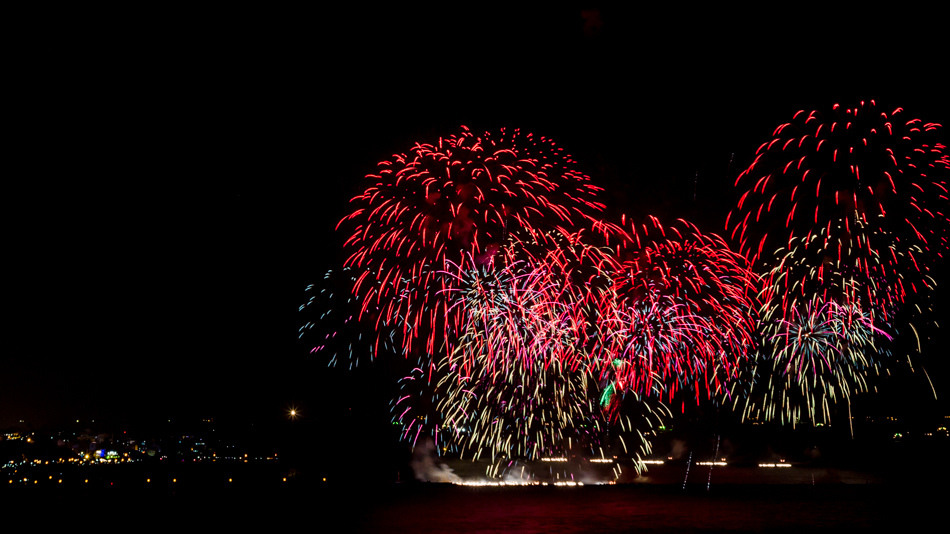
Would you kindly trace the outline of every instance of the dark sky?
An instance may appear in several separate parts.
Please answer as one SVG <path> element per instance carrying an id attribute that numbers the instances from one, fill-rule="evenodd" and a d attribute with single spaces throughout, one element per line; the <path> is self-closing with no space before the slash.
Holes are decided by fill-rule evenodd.
<path id="1" fill-rule="evenodd" d="M 296 340 L 303 289 L 340 261 L 339 238 L 332 229 L 376 162 L 419 141 L 454 133 L 461 123 L 481 131 L 514 126 L 553 138 L 575 156 L 582 170 L 609 189 L 611 204 L 622 208 L 690 218 L 711 231 L 721 230 L 733 179 L 775 127 L 797 111 L 875 99 L 885 108 L 901 107 L 926 121 L 946 122 L 946 47 L 934 13 L 749 13 L 734 7 L 687 13 L 682 9 L 619 11 L 579 5 L 548 10 L 378 11 L 354 9 L 82 14 L 94 22 L 76 27 L 68 18 L 40 28 L 22 47 L 16 116 L 7 204 L 9 335 L 0 373 L 0 428 L 26 419 L 35 425 L 77 419 L 124 421 L 175 414 L 267 417 L 295 403 L 309 404 L 310 413 L 324 411 L 349 388 L 376 387 L 370 382 L 329 383 L 340 378 Z"/>

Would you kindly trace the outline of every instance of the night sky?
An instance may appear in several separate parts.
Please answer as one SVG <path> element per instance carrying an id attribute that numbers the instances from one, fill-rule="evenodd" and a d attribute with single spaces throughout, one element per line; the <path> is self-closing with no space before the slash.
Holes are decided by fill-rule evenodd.
<path id="1" fill-rule="evenodd" d="M 333 230 L 379 160 L 467 125 L 475 131 L 518 128 L 551 137 L 575 157 L 579 168 L 607 190 L 604 199 L 613 209 L 691 219 L 707 231 L 720 232 L 734 199 L 731 184 L 773 129 L 799 109 L 818 110 L 875 99 L 883 109 L 904 108 L 910 117 L 947 124 L 945 30 L 934 13 L 869 13 L 834 12 L 753 14 L 731 7 L 696 13 L 575 6 L 555 10 L 416 12 L 335 9 L 310 11 L 131 13 L 63 34 L 47 29 L 55 37 L 24 42 L 23 72 L 14 83 L 20 88 L 7 190 L 8 340 L 0 373 L 0 429 L 23 420 L 35 426 L 90 419 L 117 424 L 168 417 L 278 418 L 293 404 L 310 418 L 328 417 L 390 397 L 374 374 L 355 375 L 331 368 L 297 338 L 305 287 L 342 261 L 341 236 Z M 930 374 L 939 390 L 950 394 L 944 363 Z"/>

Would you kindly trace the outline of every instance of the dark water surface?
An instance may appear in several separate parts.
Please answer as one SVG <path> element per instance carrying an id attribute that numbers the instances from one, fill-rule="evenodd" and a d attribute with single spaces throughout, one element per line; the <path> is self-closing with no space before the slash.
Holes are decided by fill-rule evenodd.
<path id="1" fill-rule="evenodd" d="M 758 476 L 755 483 L 739 469 L 724 469 L 700 476 L 686 485 L 664 481 L 663 470 L 656 470 L 645 483 L 612 485 L 503 487 L 474 487 L 428 483 L 355 484 L 301 483 L 276 477 L 269 471 L 229 473 L 208 470 L 175 472 L 175 480 L 162 474 L 147 480 L 135 471 L 124 476 L 57 480 L 43 475 L 36 483 L 17 480 L 0 487 L 0 501 L 7 526 L 25 525 L 74 528 L 83 525 L 126 531 L 143 527 L 162 532 L 245 532 L 248 528 L 323 533 L 513 532 L 518 533 L 599 532 L 897 532 L 943 531 L 948 495 L 941 476 L 918 476 L 889 479 L 846 471 L 790 469 L 773 478 Z M 101 468 L 88 473 L 109 473 Z"/>
<path id="2" fill-rule="evenodd" d="M 708 490 L 685 490 L 672 486 L 591 486 L 568 488 L 517 488 L 413 487 L 383 490 L 350 496 L 358 505 L 338 503 L 334 510 L 345 515 L 343 531 L 364 532 L 709 532 L 727 531 L 758 532 L 852 531 L 877 532 L 895 528 L 901 531 L 918 531 L 941 515 L 946 496 L 936 489 L 904 488 L 887 485 L 838 485 L 817 486 L 761 485 L 713 486 Z"/>

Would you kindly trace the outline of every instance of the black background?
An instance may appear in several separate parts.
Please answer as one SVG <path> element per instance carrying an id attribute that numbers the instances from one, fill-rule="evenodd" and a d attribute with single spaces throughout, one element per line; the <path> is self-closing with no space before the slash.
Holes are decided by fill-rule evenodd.
<path id="1" fill-rule="evenodd" d="M 559 8 L 414 10 L 368 8 L 157 11 L 39 14 L 28 19 L 15 51 L 16 65 L 7 82 L 15 91 L 6 183 L 8 334 L 0 380 L 0 427 L 94 420 L 118 426 L 167 417 L 282 418 L 291 405 L 336 438 L 359 440 L 360 428 L 387 424 L 388 377 L 385 363 L 360 375 L 330 368 L 297 337 L 305 287 L 341 262 L 341 238 L 333 229 L 379 160 L 467 125 L 477 132 L 515 126 L 553 138 L 574 156 L 580 169 L 607 189 L 605 199 L 613 210 L 686 218 L 719 233 L 733 200 L 732 182 L 776 126 L 800 109 L 821 111 L 874 98 L 885 111 L 902 106 L 910 116 L 933 122 L 946 121 L 946 48 L 936 12 L 750 12 L 731 6 L 695 12 L 682 7 L 619 10 L 572 4 Z M 947 392 L 946 363 L 936 356 L 929 374 L 941 392 Z"/>

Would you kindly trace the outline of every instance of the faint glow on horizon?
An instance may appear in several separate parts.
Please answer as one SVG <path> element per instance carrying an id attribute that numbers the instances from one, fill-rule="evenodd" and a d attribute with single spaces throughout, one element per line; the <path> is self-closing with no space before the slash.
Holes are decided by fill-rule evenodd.
<path id="1" fill-rule="evenodd" d="M 477 480 L 470 480 L 468 481 L 453 482 L 454 485 L 469 486 L 503 487 L 504 486 L 548 486 L 550 485 L 563 487 L 566 486 L 572 487 L 579 486 L 584 486 L 584 482 L 564 481 L 555 482 L 521 481 L 499 481 Z"/>

